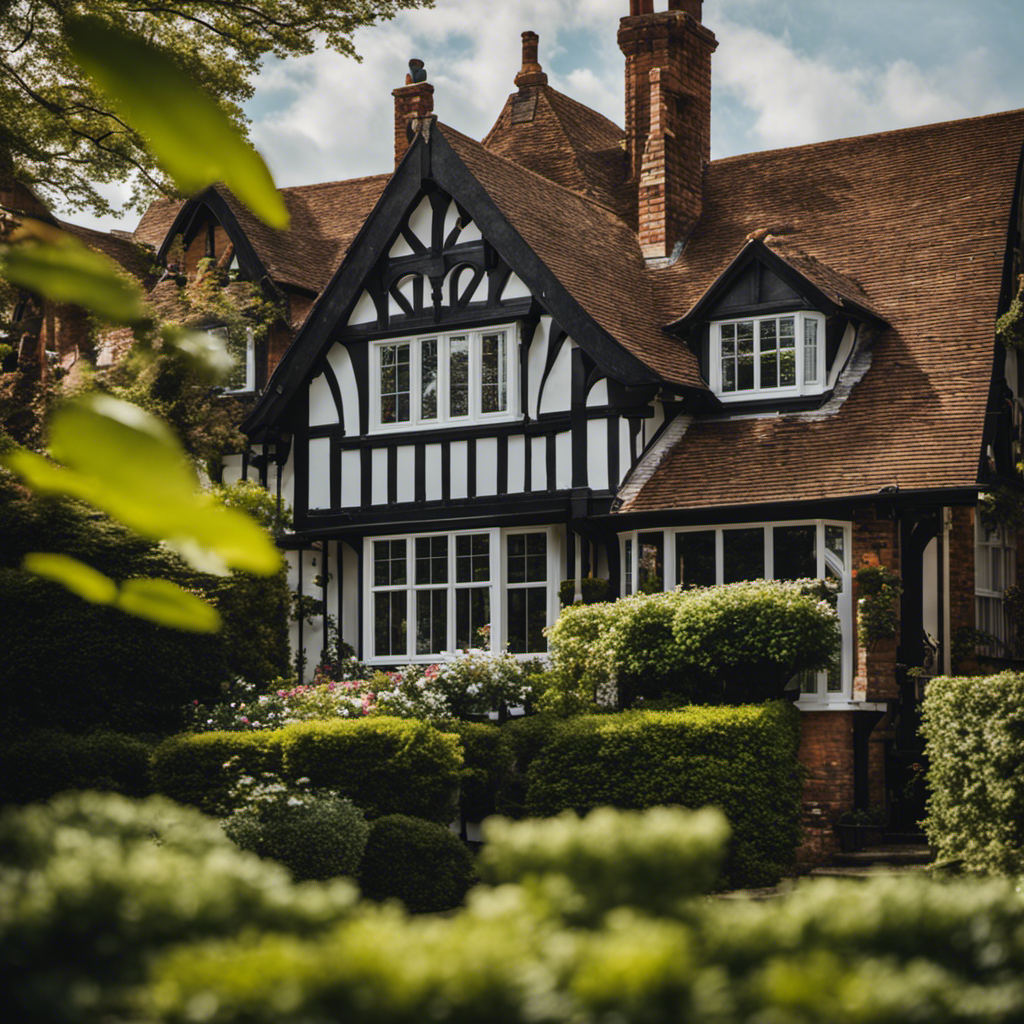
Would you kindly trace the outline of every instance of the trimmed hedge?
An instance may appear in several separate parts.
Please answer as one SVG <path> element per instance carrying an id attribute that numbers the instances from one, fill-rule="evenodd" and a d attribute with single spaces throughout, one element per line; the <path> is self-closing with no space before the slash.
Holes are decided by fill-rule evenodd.
<path id="1" fill-rule="evenodd" d="M 991 677 L 937 678 L 929 682 L 924 703 L 922 731 L 926 739 L 926 755 L 930 763 L 927 776 L 930 792 L 924 826 L 939 862 L 958 862 L 964 869 L 1018 876 L 1024 874 L 1024 673 L 1004 672 Z"/>
<path id="2" fill-rule="evenodd" d="M 568 809 L 582 815 L 601 805 L 633 810 L 669 804 L 695 809 L 710 806 L 721 808 L 733 830 L 721 883 L 732 888 L 775 884 L 792 861 L 799 838 L 803 770 L 797 759 L 800 734 L 799 712 L 784 702 L 742 707 L 693 707 L 674 712 L 628 712 L 616 715 L 583 717 L 561 721 L 552 729 L 527 770 L 526 810 L 532 816 L 551 816 Z"/>
<path id="3" fill-rule="evenodd" d="M 409 911 L 417 913 L 439 912 L 453 909 L 461 904 L 474 879 L 475 867 L 473 858 L 466 846 L 448 829 L 441 825 L 406 815 L 388 815 L 376 820 L 371 825 L 359 872 L 359 884 L 364 897 L 375 900 L 399 899 Z"/>
<path id="4" fill-rule="evenodd" d="M 232 807 L 230 796 L 233 776 L 222 767 L 235 756 L 241 773 L 258 776 L 268 772 L 292 782 L 305 777 L 313 789 L 328 789 L 351 799 L 370 818 L 399 812 L 447 824 L 454 818 L 462 760 L 459 737 L 443 734 L 421 721 L 389 718 L 300 722 L 280 729 L 255 732 L 215 732 L 174 736 L 159 746 L 153 759 L 154 786 L 158 792 L 211 814 L 226 814 Z"/>
<path id="5" fill-rule="evenodd" d="M 462 818 L 467 821 L 479 821 L 496 813 L 497 794 L 509 785 L 514 767 L 514 760 L 509 728 L 492 724 L 458 721 L 445 724 L 444 729 L 458 736 L 462 744 L 464 761 L 461 777 L 459 808 Z"/>
<path id="6" fill-rule="evenodd" d="M 76 735 L 53 731 L 41 731 L 11 743 L 0 745 L 0 803 L 24 804 L 44 801 L 58 793 L 69 790 L 104 790 L 139 797 L 148 795 L 151 791 L 149 764 L 151 751 L 146 744 L 133 737 L 105 732 L 86 735 Z"/>

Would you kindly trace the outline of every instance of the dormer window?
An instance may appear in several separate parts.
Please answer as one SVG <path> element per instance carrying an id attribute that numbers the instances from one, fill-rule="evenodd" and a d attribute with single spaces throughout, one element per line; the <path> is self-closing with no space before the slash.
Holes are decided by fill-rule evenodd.
<path id="1" fill-rule="evenodd" d="M 711 388 L 725 402 L 743 401 L 763 397 L 795 397 L 822 392 L 825 378 L 824 353 L 825 323 L 822 314 L 810 312 L 797 312 L 768 316 L 745 317 L 711 323 Z"/>

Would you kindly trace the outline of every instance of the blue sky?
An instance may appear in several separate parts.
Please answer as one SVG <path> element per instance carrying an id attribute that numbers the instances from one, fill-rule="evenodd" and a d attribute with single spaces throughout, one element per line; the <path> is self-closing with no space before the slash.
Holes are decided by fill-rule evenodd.
<path id="1" fill-rule="evenodd" d="M 705 0 L 703 19 L 720 40 L 713 64 L 712 153 L 717 157 L 973 115 L 1024 106 L 1024 11 L 1010 0 L 770 0 Z M 617 20 L 628 11 L 628 0 L 437 0 L 434 10 L 411 12 L 356 35 L 362 64 L 323 50 L 299 60 L 269 62 L 256 82 L 256 94 L 248 107 L 252 136 L 281 186 L 378 173 L 391 168 L 392 89 L 403 83 L 409 56 L 423 59 L 435 88 L 435 109 L 442 121 L 480 139 L 495 120 L 521 62 L 520 32 L 529 29 L 540 34 L 540 59 L 553 86 L 622 123 L 623 60 L 616 43 Z M 107 220 L 96 225 L 132 227 L 137 217 L 131 215 L 121 224 Z M 667 8 L 667 0 L 655 0 L 655 9 Z"/>

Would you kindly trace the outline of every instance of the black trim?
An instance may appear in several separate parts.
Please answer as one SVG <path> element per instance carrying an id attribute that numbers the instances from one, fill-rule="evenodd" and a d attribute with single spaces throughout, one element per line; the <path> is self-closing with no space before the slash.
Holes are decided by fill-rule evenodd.
<path id="1" fill-rule="evenodd" d="M 507 436 L 502 436 L 497 439 L 497 478 L 496 489 L 499 496 L 507 495 L 508 489 L 508 440 Z"/>
<path id="2" fill-rule="evenodd" d="M 421 442 L 415 443 L 415 473 L 414 494 L 416 502 L 424 502 L 426 499 L 426 470 L 425 459 L 426 445 Z"/>
<path id="3" fill-rule="evenodd" d="M 556 486 L 557 476 L 557 462 L 556 435 L 551 433 L 546 436 L 546 490 L 550 492 L 554 490 Z"/>
<path id="4" fill-rule="evenodd" d="M 471 499 L 475 498 L 477 493 L 477 457 L 476 438 L 470 438 L 466 441 L 467 449 L 467 465 L 466 478 L 467 497 Z"/>
<path id="5" fill-rule="evenodd" d="M 349 435 L 343 429 L 333 425 L 309 428 L 307 434 L 311 438 L 335 437 L 342 441 L 342 448 L 370 447 L 374 448 L 385 447 L 391 444 L 412 443 L 417 440 L 426 443 L 438 443 L 445 440 L 460 440 L 525 434 L 535 436 L 557 430 L 570 430 L 572 423 L 569 413 L 547 414 L 542 420 L 525 420 L 488 424 L 453 424 L 449 426 L 419 430 L 383 432 L 358 436 Z M 587 419 L 600 419 L 607 415 L 607 410 L 589 410 Z"/>
<path id="6" fill-rule="evenodd" d="M 619 417 L 614 414 L 609 414 L 606 421 L 608 457 L 608 487 L 613 490 L 617 489 L 621 480 L 621 471 L 619 461 L 619 446 L 620 436 Z"/>
<path id="7" fill-rule="evenodd" d="M 387 501 L 389 505 L 393 505 L 397 503 L 398 476 L 398 446 L 387 447 Z"/>
<path id="8" fill-rule="evenodd" d="M 445 439 L 441 441 L 441 479 L 442 501 L 447 502 L 451 500 L 451 443 L 450 439 Z M 364 505 L 369 505 L 369 502 L 365 502 Z"/>
<path id="9" fill-rule="evenodd" d="M 372 480 L 373 471 L 372 466 L 372 450 L 368 448 L 360 448 L 360 505 L 367 506 L 371 504 L 373 499 Z"/>
<path id="10" fill-rule="evenodd" d="M 524 492 L 530 493 L 533 489 L 532 473 L 533 453 L 533 440 L 532 436 L 528 435 L 524 437 L 524 482 L 523 486 Z"/>
<path id="11" fill-rule="evenodd" d="M 332 439 L 329 446 L 329 456 L 330 460 L 329 471 L 329 489 L 330 495 L 329 499 L 332 509 L 341 507 L 342 482 L 341 477 L 341 448 L 337 441 Z"/>

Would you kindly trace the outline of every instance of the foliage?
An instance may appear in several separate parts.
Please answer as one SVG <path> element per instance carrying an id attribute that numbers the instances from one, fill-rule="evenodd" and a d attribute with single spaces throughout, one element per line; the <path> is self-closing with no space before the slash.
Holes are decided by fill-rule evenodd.
<path id="1" fill-rule="evenodd" d="M 526 810 L 532 816 L 550 816 L 569 809 L 581 815 L 603 805 L 632 810 L 671 804 L 697 809 L 708 805 L 722 809 L 730 823 L 733 837 L 723 874 L 723 885 L 750 886 L 773 884 L 790 865 L 799 838 L 803 772 L 797 760 L 800 730 L 799 713 L 783 702 L 744 707 L 693 707 L 677 712 L 629 712 L 616 715 L 580 717 L 561 722 L 548 733 L 527 769 Z"/>
<path id="2" fill-rule="evenodd" d="M 779 696 L 795 673 L 831 667 L 842 637 L 831 597 L 822 593 L 823 581 L 803 580 L 790 582 L 760 581 L 628 597 L 612 603 L 567 608 L 549 631 L 551 667 L 539 708 L 562 714 L 578 714 L 615 701 L 626 708 L 640 699 L 670 696 L 685 702 L 736 703 Z"/>
<path id="3" fill-rule="evenodd" d="M 924 826 L 940 862 L 956 862 L 968 871 L 992 872 L 1016 876 L 1024 875 L 1024 675 L 1008 672 L 988 677 L 945 677 L 929 682 L 923 707 L 923 731 L 929 763 L 928 782 L 930 793 Z"/>
<path id="4" fill-rule="evenodd" d="M 231 798 L 234 809 L 224 823 L 226 835 L 242 849 L 284 864 L 296 881 L 328 879 L 344 875 L 355 875 L 370 831 L 363 815 L 350 800 L 330 791 L 310 791 L 306 779 L 297 779 L 294 784 L 283 783 L 275 774 L 265 773 L 258 778 L 248 775 L 239 776 L 233 788 Z"/>
<path id="5" fill-rule="evenodd" d="M 427 913 L 451 910 L 462 903 L 475 875 L 474 860 L 466 846 L 447 828 L 440 824 L 400 814 L 383 816 L 372 823 L 359 873 L 359 886 L 364 897 L 376 900 L 399 899 L 409 911 Z"/>
<path id="6" fill-rule="evenodd" d="M 150 747 L 134 737 L 108 732 L 98 732 L 83 736 L 47 730 L 27 734 L 0 746 L 0 804 L 12 803 L 23 804 L 46 800 L 65 790 L 104 790 L 137 797 L 148 795 L 151 790 L 149 775 Z"/>
<path id="7" fill-rule="evenodd" d="M 296 936 L 316 934 L 351 911 L 355 893 L 346 882 L 302 888 L 291 884 L 286 871 L 235 849 L 216 821 L 156 797 L 139 803 L 113 794 L 83 793 L 57 797 L 49 804 L 0 811 L 0 980 L 8 1019 L 68 1024 L 130 1018 L 126 989 L 141 982 L 149 959 L 163 947 L 212 937 L 237 935 L 242 928 L 286 931 Z"/>
<path id="8" fill-rule="evenodd" d="M 893 570 L 881 565 L 859 567 L 855 574 L 858 597 L 857 605 L 858 635 L 861 644 L 871 645 L 879 640 L 893 638 L 897 635 L 899 627 L 899 604 L 903 589 L 899 574 Z"/>
<path id="9" fill-rule="evenodd" d="M 462 759 L 458 737 L 442 734 L 425 722 L 381 717 L 353 721 L 305 722 L 280 730 L 284 778 L 308 777 L 313 787 L 333 789 L 357 803 L 370 819 L 396 812 L 446 824 L 454 817 Z"/>
<path id="10" fill-rule="evenodd" d="M 978 504 L 978 513 L 982 518 L 982 522 L 985 528 L 991 530 L 1005 526 L 1015 530 L 1024 528 L 1024 493 L 1017 487 L 1002 483 L 995 483 L 985 492 L 979 495 Z"/>
<path id="11" fill-rule="evenodd" d="M 951 639 L 951 663 L 954 671 L 959 670 L 964 663 L 973 659 L 977 652 L 977 647 L 990 647 L 1000 643 L 999 639 L 987 631 L 964 625 L 959 627 L 953 631 Z"/>
<path id="12" fill-rule="evenodd" d="M 542 885 L 549 894 L 558 894 L 557 878 L 566 894 L 564 912 L 573 922 L 596 926 L 607 912 L 625 905 L 657 916 L 681 901 L 708 892 L 714 886 L 729 833 L 728 823 L 720 812 L 710 808 L 691 813 L 668 807 L 656 807 L 636 812 L 618 811 L 602 806 L 581 819 L 568 810 L 556 817 L 514 823 L 498 817 L 485 823 L 486 843 L 480 854 L 481 877 L 492 884 L 519 883 L 529 886 Z"/>
<path id="13" fill-rule="evenodd" d="M 457 734 L 462 744 L 464 761 L 461 777 L 459 808 L 462 819 L 473 822 L 480 821 L 497 811 L 497 794 L 509 785 L 514 767 L 514 759 L 509 737 L 509 729 L 486 723 L 456 721 L 443 725 L 444 730 Z"/>
<path id="14" fill-rule="evenodd" d="M 606 600 L 609 587 L 609 581 L 599 577 L 587 576 L 580 579 L 580 589 L 583 604 L 588 605 L 601 602 Z M 576 583 L 575 579 L 562 580 L 559 586 L 560 605 L 564 608 L 572 605 L 576 590 Z"/>
<path id="15" fill-rule="evenodd" d="M 800 672 L 832 669 L 841 646 L 841 629 L 834 606 L 820 594 L 820 580 L 800 580 L 791 582 L 757 581 L 686 591 L 671 626 L 680 664 L 702 680 L 701 696 L 712 695 L 722 686 L 725 700 L 734 703 L 782 696 L 790 680 Z"/>
<path id="16" fill-rule="evenodd" d="M 20 115 L 6 118 L 0 137 L 0 178 L 12 177 L 70 206 L 107 214 L 112 208 L 96 186 L 133 179 L 132 205 L 140 209 L 155 190 L 170 191 L 172 185 L 158 172 L 153 151 L 184 191 L 193 192 L 201 183 L 225 178 L 233 170 L 213 158 L 224 151 L 224 138 L 238 147 L 244 145 L 233 133 L 214 126 L 214 136 L 195 149 L 198 131 L 219 115 L 239 129 L 245 124 L 240 106 L 253 95 L 251 80 L 265 58 L 310 54 L 317 38 L 343 54 L 354 55 L 352 36 L 357 28 L 391 17 L 401 9 L 428 6 L 421 0 L 287 0 L 254 0 L 248 3 L 202 0 L 186 5 L 136 10 L 105 0 L 89 3 L 92 37 L 69 34 L 67 16 L 76 13 L 73 6 L 30 0 L 3 6 L 0 18 L 0 49 L 4 53 L 0 86 L 0 108 Z M 90 78 L 72 57 L 73 45 Z M 116 45 L 105 38 L 106 32 L 119 35 Z M 240 162 L 248 158 L 234 149 Z"/>
<path id="17" fill-rule="evenodd" d="M 997 335 L 1007 347 L 1014 349 L 1024 349 L 1024 275 L 1020 276 L 1018 284 L 1018 289 L 1007 312 L 997 320 L 996 327 Z"/>
<path id="18" fill-rule="evenodd" d="M 291 511 L 285 503 L 280 506 L 274 495 L 256 481 L 248 480 L 239 480 L 231 484 L 216 484 L 208 488 L 213 497 L 226 507 L 242 511 L 268 531 L 275 533 L 292 528 L 293 523 Z"/>

